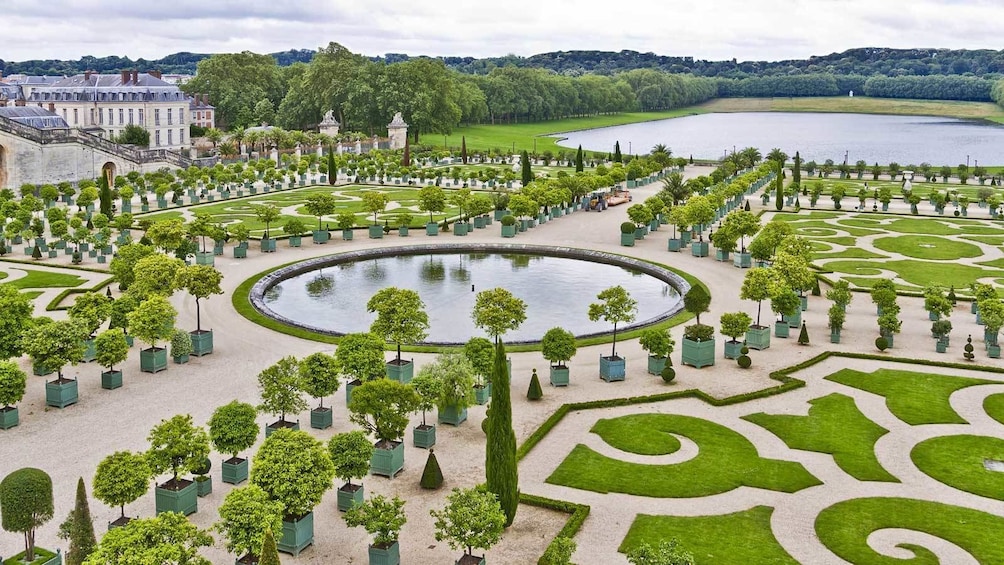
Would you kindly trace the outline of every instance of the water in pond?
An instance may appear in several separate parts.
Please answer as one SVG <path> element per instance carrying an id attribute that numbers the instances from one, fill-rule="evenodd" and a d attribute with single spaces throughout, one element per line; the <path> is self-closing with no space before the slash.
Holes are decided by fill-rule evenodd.
<path id="1" fill-rule="evenodd" d="M 671 148 L 675 156 L 718 159 L 735 148 L 758 147 L 765 156 L 772 148 L 780 148 L 792 157 L 797 149 L 805 161 L 814 160 L 821 164 L 827 159 L 842 163 L 846 155 L 850 165 L 861 159 L 870 164 L 896 162 L 902 165 L 926 163 L 953 166 L 969 161 L 970 165 L 999 163 L 1004 152 L 1004 127 L 985 122 L 936 117 L 858 114 L 819 113 L 746 112 L 742 113 L 712 113 L 665 120 L 565 133 L 559 145 L 574 148 L 581 144 L 587 150 L 610 152 L 618 140 L 624 152 L 645 153 L 660 142 Z"/>
<path id="2" fill-rule="evenodd" d="M 612 326 L 602 321 L 592 322 L 587 317 L 588 306 L 600 291 L 614 285 L 622 285 L 638 303 L 637 323 L 655 318 L 674 307 L 681 300 L 675 289 L 657 278 L 616 266 L 571 259 L 531 255 L 495 254 L 435 254 L 373 259 L 333 266 L 305 273 L 280 282 L 265 293 L 265 302 L 275 313 L 316 328 L 345 333 L 367 331 L 376 315 L 366 312 L 366 301 L 379 290 L 389 286 L 416 290 L 425 303 L 430 322 L 429 343 L 461 343 L 485 333 L 475 327 L 471 318 L 476 292 L 496 287 L 505 288 L 527 303 L 527 319 L 517 331 L 506 334 L 505 341 L 537 341 L 550 328 L 560 326 L 578 335 L 610 331 Z"/>

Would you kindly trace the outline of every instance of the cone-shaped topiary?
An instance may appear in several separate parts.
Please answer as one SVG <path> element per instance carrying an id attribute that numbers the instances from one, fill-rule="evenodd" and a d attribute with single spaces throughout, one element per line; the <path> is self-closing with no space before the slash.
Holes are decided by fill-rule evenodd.
<path id="1" fill-rule="evenodd" d="M 811 292 L 812 296 L 821 296 L 821 291 L 819 285 L 819 280 L 816 276 L 813 280 L 813 286 Z"/>
<path id="2" fill-rule="evenodd" d="M 85 489 L 84 480 L 78 479 L 75 505 L 68 516 L 59 529 L 59 538 L 69 540 L 69 549 L 66 555 L 66 565 L 81 565 L 88 556 L 94 552 L 97 544 Z"/>
<path id="3" fill-rule="evenodd" d="M 798 340 L 799 345 L 809 345 L 809 338 L 805 322 L 803 322 L 801 328 Z"/>
<path id="4" fill-rule="evenodd" d="M 265 531 L 265 536 L 258 565 L 281 565 L 281 564 L 274 536 L 270 528 Z"/>
<path id="5" fill-rule="evenodd" d="M 35 245 L 33 249 L 32 254 L 33 259 L 40 259 L 42 258 L 42 254 L 39 246 Z"/>
<path id="6" fill-rule="evenodd" d="M 441 487 L 444 481 L 442 473 L 436 457 L 434 453 L 434 449 L 430 448 L 427 460 L 423 472 L 420 483 L 421 487 L 425 489 L 437 489 Z"/>
<path id="7" fill-rule="evenodd" d="M 535 368 L 533 370 L 532 376 L 527 394 L 527 398 L 532 401 L 538 400 L 542 398 L 543 394 L 538 376 Z"/>

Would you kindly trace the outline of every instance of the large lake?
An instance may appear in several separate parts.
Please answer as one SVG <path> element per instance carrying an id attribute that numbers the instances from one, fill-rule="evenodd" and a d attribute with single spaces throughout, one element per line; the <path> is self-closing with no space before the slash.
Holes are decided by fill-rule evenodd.
<path id="1" fill-rule="evenodd" d="M 798 149 L 804 160 L 843 162 L 846 154 L 849 164 L 863 159 L 870 164 L 896 162 L 902 165 L 926 163 L 954 166 L 969 161 L 973 167 L 977 161 L 987 164 L 1000 163 L 1004 157 L 1004 127 L 985 122 L 934 117 L 859 114 L 750 112 L 746 113 L 713 113 L 641 123 L 565 133 L 558 145 L 574 148 L 581 144 L 586 150 L 611 152 L 616 141 L 620 142 L 622 151 L 643 154 L 659 143 L 667 145 L 675 156 L 717 159 L 734 148 L 758 147 L 765 156 L 773 148 L 780 148 L 792 157 Z"/>

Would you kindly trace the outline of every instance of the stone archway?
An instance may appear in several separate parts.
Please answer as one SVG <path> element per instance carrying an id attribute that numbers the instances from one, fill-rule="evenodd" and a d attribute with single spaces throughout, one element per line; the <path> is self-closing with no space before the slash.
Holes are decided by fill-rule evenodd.
<path id="1" fill-rule="evenodd" d="M 8 178 L 9 180 L 8 171 L 8 149 L 4 146 L 0 144 L 0 188 L 14 188 L 12 187 L 8 187 Z"/>
<path id="2" fill-rule="evenodd" d="M 113 188 L 117 168 L 115 163 L 109 161 L 105 163 L 102 167 L 102 174 L 106 179 L 108 183 L 109 188 Z"/>

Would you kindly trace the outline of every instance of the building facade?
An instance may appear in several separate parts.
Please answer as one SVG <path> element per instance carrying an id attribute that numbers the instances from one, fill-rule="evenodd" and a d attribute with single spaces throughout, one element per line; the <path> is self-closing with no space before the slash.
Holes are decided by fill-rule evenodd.
<path id="1" fill-rule="evenodd" d="M 176 86 L 160 79 L 159 72 L 141 73 L 134 71 L 123 71 L 118 74 L 101 74 L 89 72 L 64 78 L 43 86 L 36 86 L 26 98 L 28 104 L 45 108 L 62 117 L 71 128 L 86 129 L 108 139 L 120 135 L 127 125 L 139 125 L 150 132 L 150 148 L 180 151 L 190 146 L 189 133 L 190 114 L 188 97 Z"/>
<path id="2" fill-rule="evenodd" d="M 209 103 L 208 94 L 197 94 L 189 97 L 189 114 L 191 117 L 191 121 L 194 125 L 205 128 L 215 128 L 215 108 Z"/>

